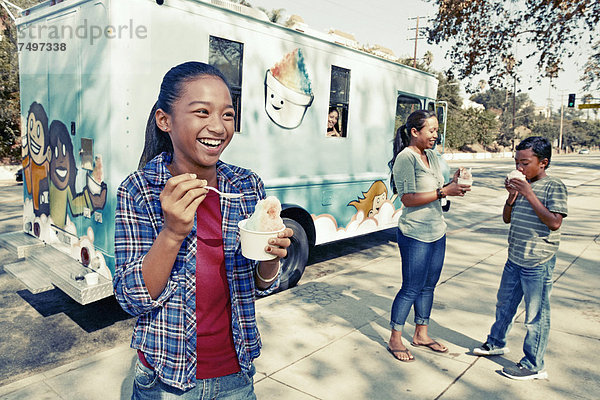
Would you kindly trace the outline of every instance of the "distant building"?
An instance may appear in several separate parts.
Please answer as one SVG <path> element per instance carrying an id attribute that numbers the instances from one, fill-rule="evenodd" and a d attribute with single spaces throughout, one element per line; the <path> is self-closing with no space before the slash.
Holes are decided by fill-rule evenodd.
<path id="1" fill-rule="evenodd" d="M 328 31 L 328 34 L 335 43 L 341 44 L 354 49 L 360 49 L 361 47 L 357 40 L 355 38 L 353 34 L 347 33 L 333 28 Z"/>
<path id="2" fill-rule="evenodd" d="M 391 49 L 384 47 L 380 45 L 375 45 L 367 49 L 369 52 L 382 58 L 388 59 L 393 61 L 397 61 L 398 59 L 395 55 Z"/>
<path id="3" fill-rule="evenodd" d="M 290 16 L 286 23 L 286 26 L 301 32 L 306 32 L 306 30 L 310 30 L 310 29 L 301 16 L 297 15 L 293 15 L 291 16 Z"/>
<path id="4" fill-rule="evenodd" d="M 549 118 L 551 113 L 550 114 L 550 110 L 548 107 L 536 106 L 534 108 L 534 115 L 536 116 L 540 116 L 544 118 Z"/>
<path id="5" fill-rule="evenodd" d="M 462 105 L 461 108 L 466 110 L 467 109 L 472 109 L 481 110 L 481 111 L 485 110 L 485 106 L 482 104 L 472 101 L 468 99 L 463 99 Z"/>

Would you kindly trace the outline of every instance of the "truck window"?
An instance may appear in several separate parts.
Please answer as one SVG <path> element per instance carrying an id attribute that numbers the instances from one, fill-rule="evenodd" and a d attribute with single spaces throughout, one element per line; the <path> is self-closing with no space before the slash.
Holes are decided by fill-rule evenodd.
<path id="1" fill-rule="evenodd" d="M 236 132 L 240 132 L 241 128 L 241 101 L 242 95 L 241 91 L 242 83 L 243 49 L 243 43 L 233 41 L 213 36 L 209 36 L 209 64 L 215 66 L 224 74 L 227 79 L 231 89 L 232 99 L 235 112 L 235 128 Z"/>
<path id="2" fill-rule="evenodd" d="M 418 98 L 400 94 L 397 99 L 397 104 L 395 122 L 394 135 L 398 128 L 405 123 L 409 115 L 414 111 L 418 110 L 422 108 L 422 103 Z"/>
<path id="3" fill-rule="evenodd" d="M 349 104 L 350 74 L 350 70 L 338 67 L 332 65 L 329 106 L 327 117 L 327 128 L 326 135 L 329 137 L 347 137 L 348 108 Z"/>

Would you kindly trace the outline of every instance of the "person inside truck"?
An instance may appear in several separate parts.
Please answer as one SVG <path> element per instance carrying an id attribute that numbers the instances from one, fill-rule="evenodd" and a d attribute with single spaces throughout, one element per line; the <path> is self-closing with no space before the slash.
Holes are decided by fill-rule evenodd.
<path id="1" fill-rule="evenodd" d="M 340 115 L 339 110 L 335 107 L 330 107 L 329 109 L 327 125 L 327 137 L 341 137 L 341 130 L 339 127 L 339 117 Z"/>
<path id="2" fill-rule="evenodd" d="M 131 345 L 138 353 L 132 398 L 180 398 L 255 399 L 253 377 L 255 370 L 252 362 L 260 354 L 261 344 L 255 316 L 255 296 L 272 293 L 279 285 L 280 259 L 286 256 L 293 230 L 287 228 L 270 241 L 265 251 L 275 256 L 275 260 L 255 262 L 242 256 L 239 244 L 238 223 L 252 213 L 258 200 L 265 198 L 264 182 L 252 171 L 222 162 L 219 157 L 233 139 L 235 114 L 229 87 L 223 74 L 213 66 L 198 62 L 187 62 L 171 68 L 164 76 L 157 101 L 148 120 L 145 146 L 138 170 L 130 174 L 119 186 L 117 194 L 115 241 L 116 270 L 113 281 L 116 298 L 125 311 L 138 317 Z M 242 193 L 243 197 L 235 199 L 221 197 L 206 189 L 208 184 L 224 192 Z"/>

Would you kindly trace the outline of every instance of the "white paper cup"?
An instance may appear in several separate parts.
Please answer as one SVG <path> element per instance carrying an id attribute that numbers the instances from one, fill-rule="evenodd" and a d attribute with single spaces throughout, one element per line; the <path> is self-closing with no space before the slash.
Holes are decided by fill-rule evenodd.
<path id="1" fill-rule="evenodd" d="M 473 180 L 471 179 L 467 179 L 461 178 L 459 177 L 457 181 L 458 184 L 467 185 L 471 186 L 473 182 Z"/>
<path id="2" fill-rule="evenodd" d="M 101 193 L 101 189 L 102 189 L 101 183 L 99 183 L 90 175 L 92 174 L 87 174 L 87 180 L 86 180 L 88 188 L 91 194 L 98 195 Z"/>
<path id="3" fill-rule="evenodd" d="M 95 272 L 90 272 L 92 273 L 88 273 L 84 276 L 86 281 L 87 285 L 94 285 L 98 284 L 99 278 L 99 274 Z"/>
<path id="4" fill-rule="evenodd" d="M 259 232 L 245 229 L 247 218 L 237 223 L 240 230 L 240 237 L 242 252 L 243 256 L 249 259 L 260 261 L 265 261 L 273 259 L 277 257 L 264 251 L 265 247 L 269 245 L 268 241 L 271 238 L 277 237 L 277 234 L 285 229 L 285 226 L 281 229 L 277 231 L 267 232 Z"/>

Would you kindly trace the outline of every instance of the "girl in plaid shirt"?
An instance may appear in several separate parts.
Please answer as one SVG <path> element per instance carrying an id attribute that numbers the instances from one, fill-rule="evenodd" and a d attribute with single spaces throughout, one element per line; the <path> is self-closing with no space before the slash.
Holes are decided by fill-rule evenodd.
<path id="1" fill-rule="evenodd" d="M 197 62 L 187 62 L 171 69 L 163 78 L 158 99 L 150 115 L 146 132 L 146 142 L 139 169 L 128 176 L 119 187 L 117 194 L 115 241 L 116 269 L 114 279 L 115 296 L 125 311 L 138 317 L 132 340 L 132 347 L 138 350 L 139 359 L 136 365 L 132 398 L 182 398 L 255 399 L 253 384 L 254 368 L 251 361 L 259 355 L 261 345 L 255 317 L 254 300 L 256 294 L 268 294 L 278 287 L 279 260 L 287 255 L 292 230 L 287 228 L 264 249 L 277 257 L 273 261 L 254 262 L 241 256 L 237 223 L 251 214 L 258 200 L 265 197 L 263 182 L 252 171 L 224 163 L 218 159 L 233 137 L 235 116 L 229 87 L 223 74 L 212 66 Z M 222 191 L 245 194 L 241 199 L 227 199 L 207 191 L 206 184 Z"/>

